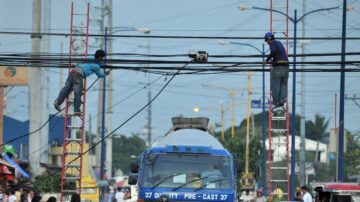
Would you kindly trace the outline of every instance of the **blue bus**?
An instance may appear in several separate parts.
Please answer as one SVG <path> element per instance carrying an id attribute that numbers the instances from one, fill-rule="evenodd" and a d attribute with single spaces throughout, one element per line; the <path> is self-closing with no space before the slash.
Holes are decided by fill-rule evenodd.
<path id="1" fill-rule="evenodd" d="M 209 119 L 202 117 L 194 118 L 172 117 L 173 126 L 167 133 L 139 156 L 136 162 L 132 163 L 131 171 L 137 175 L 131 175 L 129 179 L 129 184 L 138 184 L 138 202 L 144 202 L 161 201 L 165 202 L 176 201 L 237 201 L 236 190 L 236 174 L 233 157 L 214 136 L 210 134 L 207 127 Z"/>

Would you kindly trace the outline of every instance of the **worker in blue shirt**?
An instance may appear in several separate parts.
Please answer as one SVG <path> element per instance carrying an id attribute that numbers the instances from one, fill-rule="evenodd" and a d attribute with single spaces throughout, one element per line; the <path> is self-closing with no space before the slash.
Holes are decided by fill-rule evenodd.
<path id="1" fill-rule="evenodd" d="M 81 99 L 83 88 L 83 79 L 84 79 L 94 73 L 99 77 L 102 78 L 109 74 L 110 70 L 104 73 L 99 70 L 103 65 L 104 67 L 103 60 L 106 55 L 104 51 L 99 49 L 95 52 L 94 56 L 89 56 L 85 62 L 79 64 L 75 67 L 71 69 L 64 86 L 61 90 L 57 98 L 54 102 L 54 106 L 56 110 L 61 111 L 61 105 L 71 92 L 73 89 L 74 93 L 74 114 L 80 116 L 81 114 L 80 105 L 81 107 Z"/>
<path id="2" fill-rule="evenodd" d="M 287 87 L 289 71 L 289 67 L 288 56 L 286 51 L 283 45 L 280 41 L 276 40 L 273 33 L 267 32 L 264 38 L 268 45 L 270 49 L 270 53 L 266 59 L 265 63 L 271 63 L 272 65 L 271 74 L 271 78 L 272 102 L 274 106 L 273 110 L 277 111 L 279 109 L 285 113 L 284 103 L 286 102 L 287 94 Z"/>

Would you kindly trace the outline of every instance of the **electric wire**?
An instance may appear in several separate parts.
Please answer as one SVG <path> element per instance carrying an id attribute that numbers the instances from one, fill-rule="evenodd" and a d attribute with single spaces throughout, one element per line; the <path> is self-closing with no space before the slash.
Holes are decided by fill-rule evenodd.
<path id="1" fill-rule="evenodd" d="M 47 125 L 50 121 L 51 120 L 57 115 L 65 109 L 66 107 L 63 108 L 48 119 L 47 120 L 43 125 L 39 126 L 41 127 L 33 131 L 17 137 L 11 139 L 0 145 L 0 147 L 2 147 L 7 144 L 8 144 L 17 140 L 31 135 L 38 132 L 39 131 Z M 87 91 L 100 79 L 98 78 L 85 90 Z M 68 105 L 70 106 L 73 104 L 71 103 Z"/>
<path id="2" fill-rule="evenodd" d="M 175 77 L 178 74 L 174 74 L 165 84 L 151 100 L 137 111 L 133 114 L 127 119 L 113 130 L 103 138 L 102 138 L 89 148 L 81 154 L 70 161 L 70 162 L 67 163 L 70 164 L 77 160 L 83 155 L 94 149 L 97 145 L 104 141 L 112 135 L 119 129 L 126 124 L 140 113 L 150 105 L 154 102 L 153 101 L 157 99 L 157 98 L 165 89 Z M 175 73 L 178 73 L 189 64 L 187 63 L 186 63 Z M 33 183 L 26 183 L 28 184 L 21 185 L 16 188 L 18 188 L 23 187 L 24 185 L 28 185 Z M 55 172 L 51 175 L 53 175 L 61 171 L 61 170 Z"/>

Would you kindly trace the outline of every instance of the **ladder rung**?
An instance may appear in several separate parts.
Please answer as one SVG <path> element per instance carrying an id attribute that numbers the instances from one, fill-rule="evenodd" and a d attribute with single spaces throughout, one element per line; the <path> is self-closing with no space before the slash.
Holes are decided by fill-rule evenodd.
<path id="1" fill-rule="evenodd" d="M 69 193 L 78 193 L 77 190 L 62 190 L 62 192 Z"/>
<path id="2" fill-rule="evenodd" d="M 65 177 L 64 180 L 67 181 L 76 181 L 80 179 L 80 177 L 78 176 L 74 177 Z"/>
<path id="3" fill-rule="evenodd" d="M 65 152 L 66 155 L 80 155 L 82 153 L 80 152 Z"/>
<path id="4" fill-rule="evenodd" d="M 288 143 L 284 142 L 272 142 L 273 145 L 286 145 Z"/>
<path id="5" fill-rule="evenodd" d="M 273 179 L 269 181 L 276 182 L 288 182 L 288 180 L 277 180 Z"/>
<path id="6" fill-rule="evenodd" d="M 287 170 L 287 167 L 271 167 L 271 169 L 283 170 Z"/>
<path id="7" fill-rule="evenodd" d="M 286 116 L 274 116 L 273 115 L 272 120 L 286 120 Z"/>
<path id="8" fill-rule="evenodd" d="M 274 133 L 284 133 L 288 130 L 284 129 L 273 129 L 272 127 L 271 131 Z"/>
<path id="9" fill-rule="evenodd" d="M 75 139 L 67 138 L 66 141 L 69 142 L 80 142 L 83 140 L 79 139 Z"/>
<path id="10" fill-rule="evenodd" d="M 285 132 L 288 130 L 286 129 L 271 129 L 271 131 L 275 133 L 280 133 Z"/>
<path id="11" fill-rule="evenodd" d="M 64 167 L 75 168 L 80 167 L 80 165 L 78 164 L 68 164 L 63 166 L 66 166 Z"/>
<path id="12" fill-rule="evenodd" d="M 82 129 L 82 126 L 67 126 L 67 128 L 72 129 Z"/>

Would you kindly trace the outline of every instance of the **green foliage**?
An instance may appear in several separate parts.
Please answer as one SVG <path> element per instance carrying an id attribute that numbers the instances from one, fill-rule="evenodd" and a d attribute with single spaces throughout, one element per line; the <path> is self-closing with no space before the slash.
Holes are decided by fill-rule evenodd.
<path id="1" fill-rule="evenodd" d="M 306 138 L 314 140 L 321 140 L 324 136 L 328 134 L 327 131 L 328 126 L 329 124 L 329 120 L 325 121 L 326 118 L 322 116 L 317 114 L 316 116 L 315 114 L 315 122 L 310 121 L 306 121 Z"/>
<path id="2" fill-rule="evenodd" d="M 42 175 L 36 176 L 34 180 L 34 188 L 36 192 L 41 193 L 51 193 L 60 192 L 61 188 L 61 173 L 57 172 L 59 173 L 57 173 L 53 175 L 44 174 Z"/>
<path id="3" fill-rule="evenodd" d="M 349 131 L 346 136 L 347 140 L 347 149 L 345 155 L 345 169 L 347 173 L 348 176 L 354 175 L 358 175 L 359 173 L 359 168 L 356 167 L 360 166 L 360 138 L 359 134 L 351 134 Z"/>
<path id="4" fill-rule="evenodd" d="M 116 137 L 118 138 L 113 138 L 113 153 L 112 155 L 114 171 L 118 169 L 122 170 L 124 174 L 128 174 L 130 171 L 131 156 L 137 156 L 141 154 L 146 148 L 146 144 L 145 141 L 138 137 L 138 136 L 134 134 L 130 137 L 127 137 L 123 135 L 119 136 Z"/>
<path id="5" fill-rule="evenodd" d="M 244 173 L 245 163 L 246 133 L 246 126 L 247 120 L 243 119 L 239 125 L 235 127 L 235 137 L 233 140 L 231 137 L 231 127 L 227 128 L 225 132 L 225 141 L 222 142 L 225 147 L 236 157 L 238 167 L 237 171 L 239 177 L 242 171 Z M 262 145 L 262 126 L 263 128 L 262 112 L 254 115 L 255 129 L 253 136 L 253 132 L 250 132 L 249 171 L 255 174 L 255 178 L 259 180 L 258 172 L 262 163 L 261 159 Z M 326 120 L 326 118 L 320 115 L 316 115 L 314 122 L 310 120 L 305 122 L 306 134 L 306 138 L 318 141 L 322 140 L 328 134 L 327 129 L 329 125 L 329 120 Z M 331 164 L 329 165 L 318 163 L 315 168 L 315 172 L 319 175 L 321 179 L 327 179 L 331 178 L 331 175 L 325 173 L 332 173 L 332 167 L 335 167 Z M 306 162 L 313 162 L 315 158 L 315 152 L 306 152 Z M 296 115 L 296 126 L 295 135 L 300 135 L 300 116 Z M 266 138 L 268 137 L 268 111 L 267 110 L 265 116 Z M 221 131 L 215 135 L 219 140 L 221 137 Z M 278 126 L 285 129 L 285 123 L 281 123 L 283 124 Z M 299 157 L 297 152 L 296 161 L 298 161 Z M 353 155 L 354 159 L 357 153 L 354 153 Z M 292 126 L 290 121 L 290 132 Z M 250 126 L 252 128 L 252 122 Z M 277 173 L 272 173 L 275 175 Z M 288 115 L 291 117 L 291 114 Z M 265 155 L 268 157 L 268 154 Z"/>

